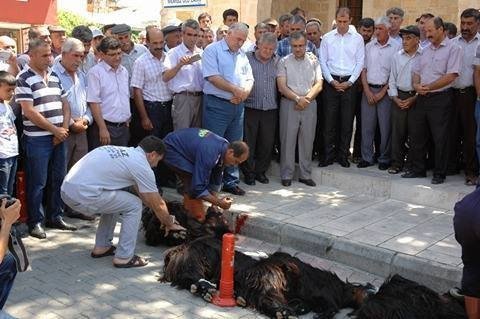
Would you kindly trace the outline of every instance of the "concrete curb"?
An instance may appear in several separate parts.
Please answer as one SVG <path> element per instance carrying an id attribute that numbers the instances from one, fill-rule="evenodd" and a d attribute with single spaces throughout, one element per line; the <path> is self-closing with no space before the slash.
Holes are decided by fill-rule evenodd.
<path id="1" fill-rule="evenodd" d="M 423 284 L 439 292 L 445 292 L 452 287 L 459 285 L 463 272 L 457 268 L 444 264 L 378 247 L 356 242 L 317 231 L 277 221 L 270 220 L 260 217 L 250 216 L 241 230 L 242 235 L 291 248 L 308 254 L 338 262 L 383 277 L 397 273 L 405 277 Z M 232 224 L 235 219 L 242 212 L 231 212 Z"/>
<path id="2" fill-rule="evenodd" d="M 273 245 L 279 245 L 315 256 L 328 259 L 337 262 L 383 277 L 397 273 L 405 277 L 423 284 L 439 292 L 445 292 L 452 287 L 459 286 L 462 275 L 461 269 L 422 258 L 397 252 L 387 249 L 357 242 L 325 233 L 290 224 L 284 222 L 256 216 L 244 212 L 234 211 L 229 211 L 228 217 L 232 226 L 234 226 L 237 215 L 244 214 L 250 215 L 239 233 L 242 235 L 267 242 Z M 170 200 L 182 200 L 181 196 L 174 192 L 167 191 L 165 195 Z"/>

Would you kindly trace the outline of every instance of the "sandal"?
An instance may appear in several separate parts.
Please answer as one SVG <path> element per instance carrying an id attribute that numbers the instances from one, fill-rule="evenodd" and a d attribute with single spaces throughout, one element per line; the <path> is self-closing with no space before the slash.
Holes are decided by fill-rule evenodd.
<path id="1" fill-rule="evenodd" d="M 391 174 L 397 174 L 401 172 L 401 169 L 397 167 L 391 167 L 388 169 L 388 173 Z"/>
<path id="2" fill-rule="evenodd" d="M 111 256 L 115 255 L 116 247 L 114 246 L 110 246 L 110 248 L 106 251 L 104 253 L 98 254 L 94 254 L 92 251 L 90 255 L 93 258 L 100 258 L 104 257 Z"/>
<path id="3" fill-rule="evenodd" d="M 470 186 L 475 186 L 477 183 L 477 177 L 473 176 L 467 176 L 465 179 L 465 185 Z"/>
<path id="4" fill-rule="evenodd" d="M 119 268 L 127 268 L 142 267 L 147 265 L 148 264 L 148 260 L 146 260 L 141 257 L 137 255 L 134 255 L 126 264 L 122 264 L 114 263 L 114 267 Z"/>

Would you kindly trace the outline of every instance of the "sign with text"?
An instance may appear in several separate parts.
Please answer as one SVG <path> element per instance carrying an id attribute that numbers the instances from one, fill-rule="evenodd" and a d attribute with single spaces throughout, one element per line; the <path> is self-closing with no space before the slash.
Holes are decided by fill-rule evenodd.
<path id="1" fill-rule="evenodd" d="M 163 7 L 166 8 L 184 7 L 199 6 L 206 6 L 207 4 L 207 0 L 163 0 Z"/>

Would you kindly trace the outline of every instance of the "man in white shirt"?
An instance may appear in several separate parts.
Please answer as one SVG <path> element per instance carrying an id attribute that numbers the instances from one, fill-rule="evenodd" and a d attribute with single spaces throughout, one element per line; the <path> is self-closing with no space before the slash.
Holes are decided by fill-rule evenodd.
<path id="1" fill-rule="evenodd" d="M 94 118 L 95 122 L 92 128 L 92 137 L 89 148 L 92 149 L 101 145 L 105 145 L 109 144 L 123 146 L 127 146 L 129 139 L 129 132 L 128 125 L 131 115 L 129 101 L 128 72 L 121 64 L 122 53 L 119 41 L 112 37 L 106 37 L 100 42 L 99 49 L 102 54 L 102 61 L 90 69 L 87 75 L 87 100 L 90 104 L 91 111 Z"/>
<path id="2" fill-rule="evenodd" d="M 109 145 L 98 148 L 89 153 L 73 166 L 65 178 L 61 188 L 61 196 L 65 203 L 74 210 L 91 215 L 101 213 L 100 221 L 97 229 L 94 249 L 91 254 L 92 259 L 114 255 L 113 265 L 118 268 L 144 267 L 149 261 L 134 254 L 142 209 L 142 203 L 150 207 L 168 232 L 184 230 L 169 214 L 165 203 L 159 194 L 155 182 L 155 178 L 151 167 L 155 167 L 164 155 L 165 147 L 161 139 L 153 136 L 148 136 L 142 140 L 136 148 L 121 147 Z M 118 247 L 112 246 L 112 240 L 117 219 L 122 215 Z M 124 189 L 130 187 L 134 189 L 136 195 Z"/>
<path id="3" fill-rule="evenodd" d="M 163 81 L 168 82 L 168 88 L 174 93 L 172 111 L 173 129 L 177 129 L 201 126 L 202 115 L 201 111 L 204 79 L 202 72 L 202 66 L 201 57 L 204 51 L 196 46 L 200 28 L 198 22 L 192 19 L 188 19 L 182 25 L 182 34 L 183 42 L 178 46 L 168 51 L 165 60 L 165 69 L 163 73 Z"/>
<path id="4" fill-rule="evenodd" d="M 323 95 L 324 99 L 324 136 L 325 158 L 319 162 L 320 167 L 328 166 L 336 160 L 343 167 L 349 167 L 348 155 L 352 133 L 356 93 L 357 89 L 355 84 L 362 70 L 364 62 L 364 42 L 362 36 L 356 32 L 354 28 L 350 28 L 351 18 L 349 9 L 341 6 L 336 13 L 336 28 L 324 35 L 320 48 L 320 60 L 323 76 L 326 83 Z"/>

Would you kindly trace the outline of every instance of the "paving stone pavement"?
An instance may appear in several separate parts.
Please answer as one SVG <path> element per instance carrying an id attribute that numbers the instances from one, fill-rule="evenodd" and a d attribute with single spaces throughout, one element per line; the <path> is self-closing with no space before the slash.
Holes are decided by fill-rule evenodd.
<path id="1" fill-rule="evenodd" d="M 157 282 L 157 276 L 163 264 L 163 253 L 165 248 L 145 246 L 142 231 L 139 235 L 136 253 L 150 258 L 150 263 L 146 267 L 130 269 L 117 269 L 113 267 L 111 257 L 92 259 L 89 255 L 94 241 L 95 223 L 76 220 L 69 220 L 82 228 L 75 232 L 67 232 L 56 230 L 47 230 L 48 240 L 40 240 L 30 237 L 25 239 L 31 262 L 30 270 L 18 274 L 11 293 L 4 310 L 13 316 L 19 318 L 39 318 L 43 319 L 72 318 L 139 318 L 232 319 L 240 318 L 244 319 L 267 318 L 251 310 L 239 308 L 219 308 L 191 295 L 188 291 L 175 289 L 168 284 Z M 255 253 L 262 252 L 270 253 L 280 249 L 290 253 L 315 266 L 335 271 L 340 278 L 355 282 L 369 282 L 378 285 L 382 282 L 382 278 L 334 262 L 291 250 L 291 249 L 240 236 L 236 242 L 238 249 Z M 301 318 L 313 318 L 309 313 Z M 116 237 L 119 229 L 117 224 Z"/>

